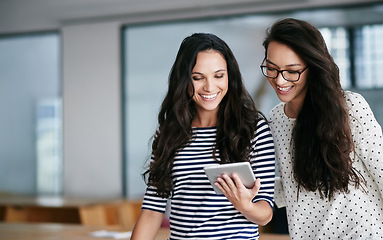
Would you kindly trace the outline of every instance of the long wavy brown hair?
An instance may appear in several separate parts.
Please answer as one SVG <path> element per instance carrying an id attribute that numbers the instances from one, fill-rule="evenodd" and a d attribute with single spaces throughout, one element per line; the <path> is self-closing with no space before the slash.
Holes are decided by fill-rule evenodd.
<path id="1" fill-rule="evenodd" d="M 305 21 L 290 18 L 276 21 L 269 30 L 263 43 L 266 58 L 269 43 L 275 41 L 286 45 L 293 49 L 309 67 L 307 78 L 308 90 L 301 110 L 296 120 L 292 135 L 293 155 L 293 175 L 298 184 L 298 188 L 302 187 L 309 191 L 319 191 L 321 198 L 332 199 L 336 192 L 348 193 L 350 184 L 359 188 L 364 181 L 363 176 L 353 168 L 350 155 L 355 149 L 350 127 L 348 109 L 339 78 L 339 70 L 328 50 L 324 40 L 318 29 Z"/>
<path id="2" fill-rule="evenodd" d="M 175 154 L 191 140 L 192 136 L 192 121 L 196 114 L 195 105 L 190 94 L 190 88 L 194 94 L 191 72 L 196 63 L 196 59 L 199 52 L 214 50 L 220 52 L 224 57 L 226 61 L 229 81 L 228 91 L 219 106 L 215 149 L 213 151 L 213 156 L 218 163 L 227 163 L 234 160 L 238 162 L 243 161 L 248 161 L 251 148 L 251 143 L 255 133 L 260 112 L 256 109 L 255 105 L 251 97 L 244 87 L 238 64 L 232 52 L 226 43 L 221 39 L 213 34 L 201 33 L 196 33 L 183 40 L 180 47 L 169 75 L 168 90 L 161 107 L 158 117 L 158 129 L 155 134 L 152 146 L 152 160 L 147 171 L 143 175 L 146 180 L 148 174 L 147 184 L 156 187 L 158 195 L 162 197 L 167 197 L 171 196 L 173 187 L 171 174 Z M 219 159 L 215 158 L 217 150 L 219 150 Z"/>

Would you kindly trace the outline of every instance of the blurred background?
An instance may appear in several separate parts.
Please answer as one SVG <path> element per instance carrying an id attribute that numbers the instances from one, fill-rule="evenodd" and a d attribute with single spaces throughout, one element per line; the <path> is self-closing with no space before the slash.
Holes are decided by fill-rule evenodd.
<path id="1" fill-rule="evenodd" d="M 246 86 L 261 111 L 267 116 L 271 108 L 279 102 L 273 90 L 262 76 L 259 66 L 263 60 L 264 52 L 262 45 L 266 29 L 279 18 L 292 17 L 308 21 L 320 29 L 334 58 L 341 70 L 341 82 L 343 87 L 360 93 L 367 99 L 381 125 L 383 122 L 383 1 L 368 0 L 140 0 L 0 0 L 0 195 L 50 196 L 98 198 L 120 198 L 132 200 L 142 199 L 145 189 L 145 184 L 141 176 L 150 154 L 151 138 L 156 128 L 158 111 L 167 88 L 168 75 L 181 41 L 194 32 L 208 32 L 216 34 L 228 43 L 238 60 Z"/>

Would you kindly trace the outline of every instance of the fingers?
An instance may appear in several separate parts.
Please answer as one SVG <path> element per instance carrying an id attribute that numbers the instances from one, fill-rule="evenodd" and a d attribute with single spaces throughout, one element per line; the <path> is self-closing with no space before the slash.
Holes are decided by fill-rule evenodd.
<path id="1" fill-rule="evenodd" d="M 257 178 L 254 185 L 252 189 L 252 192 L 256 194 L 254 195 L 258 194 L 259 190 L 261 186 L 261 183 L 260 178 Z"/>
<path id="2" fill-rule="evenodd" d="M 217 180 L 215 184 L 224 194 L 229 191 L 231 191 L 235 188 L 235 184 L 232 179 L 232 178 L 227 175 L 228 174 L 223 174 L 222 176 L 217 178 Z"/>
<path id="3" fill-rule="evenodd" d="M 245 187 L 242 182 L 238 175 L 235 173 L 232 174 L 232 179 L 234 180 L 235 186 L 240 187 L 238 188 L 242 187 L 245 188 Z"/>
<path id="4" fill-rule="evenodd" d="M 231 189 L 232 191 L 236 189 L 244 189 L 246 188 L 239 177 L 236 173 L 234 173 L 230 176 L 226 174 L 224 174 L 220 177 L 217 178 L 217 182 L 218 184 L 219 185 L 215 184 L 219 187 L 220 184 L 222 188 L 227 189 Z"/>
<path id="5" fill-rule="evenodd" d="M 216 182 L 215 184 L 223 193 L 227 192 L 240 191 L 247 189 L 242 183 L 242 182 L 238 175 L 234 173 L 231 177 L 226 174 L 224 174 L 220 177 L 218 177 Z M 253 195 L 257 195 L 261 186 L 261 182 L 259 177 L 255 182 L 253 187 L 250 189 Z"/>

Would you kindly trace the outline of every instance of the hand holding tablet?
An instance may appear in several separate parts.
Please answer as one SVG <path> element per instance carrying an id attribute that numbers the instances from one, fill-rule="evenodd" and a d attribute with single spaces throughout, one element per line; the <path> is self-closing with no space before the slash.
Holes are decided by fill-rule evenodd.
<path id="1" fill-rule="evenodd" d="M 230 176 L 234 173 L 238 175 L 244 186 L 248 188 L 252 188 L 254 185 L 255 180 L 256 180 L 253 172 L 249 162 L 237 162 L 239 163 L 220 164 L 208 166 L 205 167 L 204 170 L 210 182 L 214 189 L 217 194 L 222 194 L 218 187 L 214 184 L 217 178 L 221 176 L 225 173 Z"/>

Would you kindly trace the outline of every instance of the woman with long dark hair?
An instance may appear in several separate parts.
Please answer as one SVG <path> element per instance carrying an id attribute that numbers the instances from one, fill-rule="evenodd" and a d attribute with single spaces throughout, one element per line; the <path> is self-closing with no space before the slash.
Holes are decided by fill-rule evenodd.
<path id="1" fill-rule="evenodd" d="M 274 146 L 270 130 L 264 117 L 255 107 L 254 103 L 244 87 L 238 64 L 232 52 L 225 42 L 213 34 L 196 33 L 183 40 L 170 73 L 168 91 L 158 116 L 158 129 L 155 134 L 152 146 L 152 158 L 146 174 L 148 187 L 145 195 L 141 213 L 133 232 L 132 239 L 154 239 L 161 224 L 168 200 L 170 200 L 170 239 L 259 239 L 258 225 L 265 225 L 271 220 L 273 203 L 274 179 L 274 165 L 275 161 Z M 216 194 L 203 170 L 205 166 L 245 161 L 250 163 L 257 179 L 252 189 L 246 189 L 237 175 L 218 177 L 216 184 L 224 194 Z"/>
<path id="2" fill-rule="evenodd" d="M 286 205 L 289 229 L 292 239 L 381 239 L 383 235 L 383 149 L 382 130 L 365 99 L 357 93 L 342 90 L 339 78 L 339 70 L 330 54 L 320 31 L 307 22 L 291 18 L 277 21 L 268 31 L 263 44 L 265 48 L 265 57 L 261 66 L 262 71 L 282 102 L 272 109 L 269 116 L 270 124 L 275 142 L 278 169 L 281 180 L 281 188 L 276 187 L 275 198 L 277 207 Z"/>

